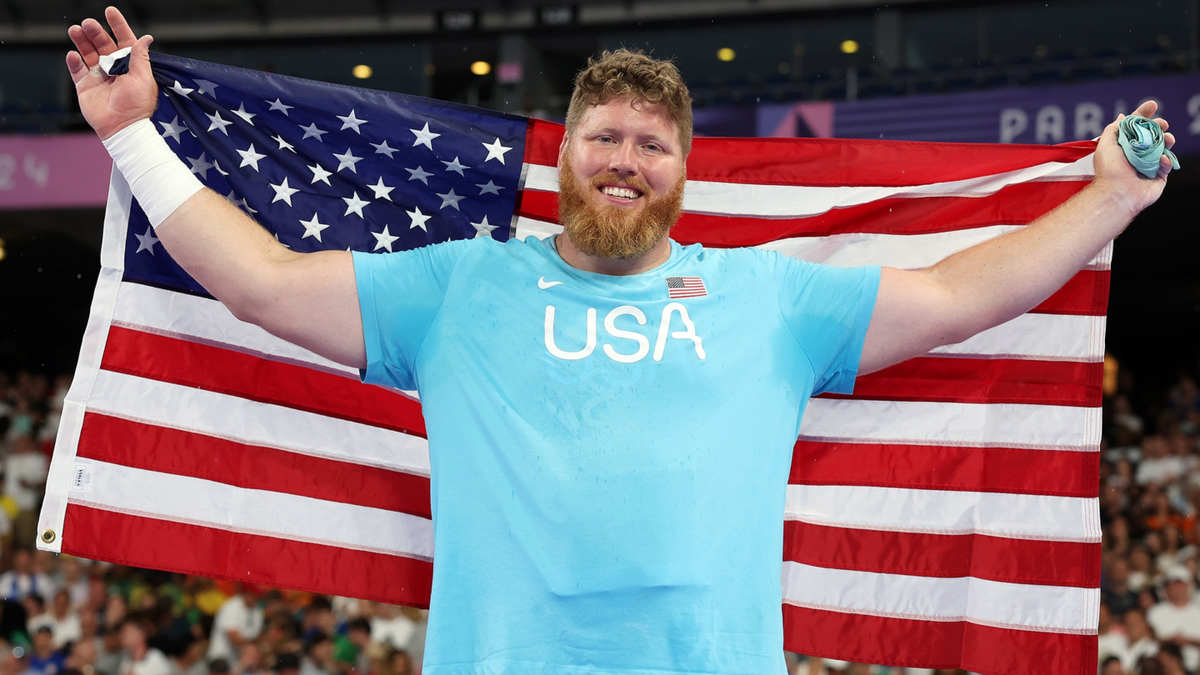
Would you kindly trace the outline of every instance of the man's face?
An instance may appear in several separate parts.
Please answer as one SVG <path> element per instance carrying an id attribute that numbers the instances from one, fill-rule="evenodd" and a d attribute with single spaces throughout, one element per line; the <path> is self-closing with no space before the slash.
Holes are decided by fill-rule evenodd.
<path id="1" fill-rule="evenodd" d="M 684 163 L 677 127 L 665 106 L 627 97 L 615 99 L 587 110 L 574 133 L 565 138 L 560 150 L 559 216 L 566 234 L 577 249 L 586 254 L 603 258 L 632 259 L 649 251 L 664 238 L 681 213 L 684 181 Z"/>

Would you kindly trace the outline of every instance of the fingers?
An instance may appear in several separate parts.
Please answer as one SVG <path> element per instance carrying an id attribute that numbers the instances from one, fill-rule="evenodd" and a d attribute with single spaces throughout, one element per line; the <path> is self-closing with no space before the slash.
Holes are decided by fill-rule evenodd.
<path id="1" fill-rule="evenodd" d="M 79 53 L 84 64 L 89 68 L 97 64 L 99 60 L 99 55 L 95 46 L 82 27 L 78 25 L 73 25 L 68 30 L 68 34 Z"/>
<path id="2" fill-rule="evenodd" d="M 146 35 L 135 41 L 130 56 L 130 74 L 139 78 L 144 78 L 152 82 L 153 78 L 150 65 L 149 56 L 149 48 L 154 39 L 150 35 Z"/>
<path id="3" fill-rule="evenodd" d="M 1134 114 L 1149 118 L 1153 116 L 1157 110 L 1158 106 L 1157 102 L 1151 99 L 1140 105 Z"/>
<path id="4" fill-rule="evenodd" d="M 1175 139 L 1174 135 L 1170 133 L 1166 133 L 1164 136 L 1165 145 L 1168 150 L 1173 147 L 1175 143 Z"/>
<path id="5" fill-rule="evenodd" d="M 131 46 L 137 41 L 137 37 L 128 24 L 120 11 L 115 7 L 110 6 L 105 11 L 106 18 L 117 40 L 118 48 L 123 48 Z"/>
<path id="6" fill-rule="evenodd" d="M 104 29 L 99 22 L 90 18 L 83 21 L 81 25 L 83 31 L 93 46 L 95 51 L 102 55 L 108 54 L 118 49 L 117 45 Z"/>
<path id="7" fill-rule="evenodd" d="M 89 69 L 78 52 L 72 51 L 67 53 L 66 62 L 67 66 L 73 81 L 77 85 L 88 75 Z"/>

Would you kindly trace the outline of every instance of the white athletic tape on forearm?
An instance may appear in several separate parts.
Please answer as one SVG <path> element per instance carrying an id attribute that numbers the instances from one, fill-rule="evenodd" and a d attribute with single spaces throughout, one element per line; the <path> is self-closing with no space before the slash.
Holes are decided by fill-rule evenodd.
<path id="1" fill-rule="evenodd" d="M 103 142 L 118 169 L 129 183 L 132 193 L 146 214 L 151 225 L 156 228 L 184 202 L 204 187 L 196 177 L 170 149 L 165 141 L 158 133 L 149 119 L 144 119 L 126 127 Z"/>

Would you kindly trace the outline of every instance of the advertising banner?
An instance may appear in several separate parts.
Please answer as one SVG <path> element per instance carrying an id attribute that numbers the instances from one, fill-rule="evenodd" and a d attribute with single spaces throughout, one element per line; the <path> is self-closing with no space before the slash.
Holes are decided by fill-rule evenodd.
<path id="1" fill-rule="evenodd" d="M 95 133 L 76 133 L 48 137 L 26 136 L 0 136 L 0 209 L 10 210 L 17 209 L 101 207 L 106 203 L 112 162 Z"/>

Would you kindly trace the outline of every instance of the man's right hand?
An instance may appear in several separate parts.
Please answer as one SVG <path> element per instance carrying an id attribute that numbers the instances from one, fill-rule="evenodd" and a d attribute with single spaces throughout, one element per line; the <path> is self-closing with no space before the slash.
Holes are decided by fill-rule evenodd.
<path id="1" fill-rule="evenodd" d="M 68 29 L 68 34 L 77 50 L 68 53 L 66 63 L 76 87 L 81 110 L 86 120 L 103 141 L 135 121 L 151 117 L 157 104 L 157 87 L 151 72 L 148 51 L 153 38 L 148 35 L 138 39 L 119 10 L 110 6 L 104 13 L 113 33 L 112 37 L 98 21 L 90 18 Z M 132 47 L 129 72 L 124 76 L 109 77 L 98 66 L 100 57 L 126 47 Z"/>

